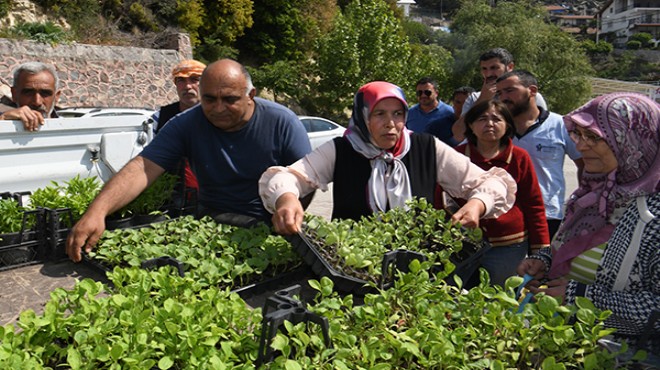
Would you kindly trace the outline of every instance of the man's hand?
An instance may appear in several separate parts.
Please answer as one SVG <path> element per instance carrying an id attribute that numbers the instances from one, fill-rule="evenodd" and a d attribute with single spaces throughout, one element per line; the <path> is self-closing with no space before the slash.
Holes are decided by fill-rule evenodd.
<path id="1" fill-rule="evenodd" d="M 492 76 L 484 79 L 481 90 L 480 95 L 477 101 L 480 102 L 486 100 L 490 100 L 494 98 L 496 94 L 496 83 L 497 77 L 492 77 Z"/>
<path id="2" fill-rule="evenodd" d="M 98 215 L 93 213 L 87 212 L 82 217 L 74 226 L 71 230 L 67 238 L 66 245 L 66 252 L 70 259 L 75 262 L 79 262 L 81 259 L 81 251 L 83 247 L 88 254 L 97 243 L 105 229 L 105 215 Z"/>
<path id="3" fill-rule="evenodd" d="M 452 222 L 461 224 L 463 226 L 470 228 L 477 228 L 479 225 L 479 220 L 481 216 L 485 213 L 485 206 L 483 202 L 478 199 L 470 199 L 467 203 L 456 212 L 451 218 Z"/>
<path id="4" fill-rule="evenodd" d="M 37 131 L 39 127 L 43 125 L 45 121 L 43 113 L 39 111 L 33 110 L 28 106 L 27 105 L 7 111 L 0 116 L 0 119 L 5 120 L 21 120 L 23 124 L 26 131 Z"/>
<path id="5" fill-rule="evenodd" d="M 295 194 L 291 193 L 285 193 L 278 198 L 275 206 L 276 210 L 272 217 L 272 221 L 274 228 L 277 233 L 285 235 L 294 234 L 300 231 L 304 215 L 304 211 L 301 202 Z"/>

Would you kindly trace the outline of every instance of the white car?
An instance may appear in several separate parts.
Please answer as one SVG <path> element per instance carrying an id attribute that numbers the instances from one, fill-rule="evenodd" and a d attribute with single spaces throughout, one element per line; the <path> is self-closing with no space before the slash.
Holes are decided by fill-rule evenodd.
<path id="1" fill-rule="evenodd" d="M 334 138 L 343 136 L 346 129 L 334 122 L 324 118 L 309 116 L 299 116 L 299 118 L 303 124 L 308 134 L 312 150 L 319 146 L 325 142 Z"/>
<path id="2" fill-rule="evenodd" d="M 155 111 L 147 108 L 103 108 L 100 107 L 96 108 L 69 108 L 58 110 L 57 111 L 58 116 L 62 118 L 98 117 L 117 116 L 133 116 L 137 115 L 144 116 L 147 118 L 154 114 Z"/>

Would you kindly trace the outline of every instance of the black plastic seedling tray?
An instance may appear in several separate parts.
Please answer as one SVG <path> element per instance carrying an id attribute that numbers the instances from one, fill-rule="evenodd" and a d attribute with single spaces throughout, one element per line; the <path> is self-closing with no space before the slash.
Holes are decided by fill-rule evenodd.
<path id="1" fill-rule="evenodd" d="M 408 266 L 413 259 L 423 260 L 427 259 L 423 254 L 406 250 L 397 250 L 388 252 L 383 256 L 382 267 L 382 278 L 377 287 L 373 284 L 361 279 L 341 273 L 334 269 L 325 259 L 314 246 L 308 236 L 302 232 L 289 238 L 290 243 L 316 275 L 320 277 L 326 276 L 333 281 L 337 290 L 358 295 L 363 295 L 377 292 L 378 288 L 387 289 L 393 285 L 393 279 L 390 275 L 390 267 L 394 265 L 398 269 L 402 271 L 408 271 Z"/>
<path id="2" fill-rule="evenodd" d="M 42 209 L 24 211 L 22 228 L 19 232 L 3 234 L 0 235 L 0 271 L 11 269 L 43 262 L 48 256 L 44 234 L 44 214 Z"/>
<path id="3" fill-rule="evenodd" d="M 319 252 L 312 241 L 303 231 L 289 238 L 290 243 L 316 275 L 320 277 L 325 276 L 333 280 L 336 290 L 357 295 L 363 295 L 378 291 L 375 285 L 362 279 L 347 275 L 334 269 Z M 464 241 L 462 250 L 452 255 L 449 260 L 455 265 L 455 271 L 444 280 L 453 283 L 453 276 L 457 275 L 465 282 L 477 268 L 481 257 L 491 246 L 485 241 L 475 244 Z M 383 256 L 382 269 L 382 279 L 377 288 L 388 289 L 394 284 L 390 267 L 395 266 L 399 271 L 407 272 L 409 264 L 415 259 L 422 261 L 427 259 L 423 253 L 406 250 L 395 250 L 387 253 Z"/>

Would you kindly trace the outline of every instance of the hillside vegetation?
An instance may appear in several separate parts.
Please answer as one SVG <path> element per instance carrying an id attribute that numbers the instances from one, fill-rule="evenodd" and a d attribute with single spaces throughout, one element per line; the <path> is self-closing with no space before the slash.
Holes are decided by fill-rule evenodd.
<path id="1" fill-rule="evenodd" d="M 276 99 L 305 113 L 320 115 L 346 123 L 345 113 L 357 88 L 368 81 L 387 80 L 402 86 L 414 103 L 414 82 L 426 75 L 434 77 L 442 88 L 441 95 L 447 101 L 453 88 L 464 85 L 481 86 L 477 60 L 480 53 L 492 47 L 505 47 L 515 55 L 517 67 L 528 69 L 538 77 L 541 89 L 554 112 L 565 113 L 585 102 L 591 94 L 588 78 L 595 74 L 582 44 L 547 21 L 544 6 L 533 0 L 498 1 L 494 8 L 489 0 L 462 0 L 458 3 L 444 0 L 445 5 L 460 4 L 446 14 L 452 17 L 451 33 L 436 31 L 427 26 L 405 19 L 395 0 L 161 0 L 33 0 L 55 19 L 65 19 L 71 28 L 62 29 L 53 23 L 23 24 L 2 31 L 5 37 L 33 38 L 43 42 L 57 43 L 73 41 L 81 43 L 160 47 L 164 35 L 174 32 L 190 33 L 195 58 L 207 62 L 223 57 L 236 58 L 250 67 L 257 87 L 270 89 Z M 12 1 L 0 0 L 0 11 L 9 11 Z"/>

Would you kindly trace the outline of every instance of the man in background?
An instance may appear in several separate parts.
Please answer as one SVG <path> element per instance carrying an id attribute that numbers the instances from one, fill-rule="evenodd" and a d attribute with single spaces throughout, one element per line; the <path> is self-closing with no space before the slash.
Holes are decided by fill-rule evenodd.
<path id="1" fill-rule="evenodd" d="M 183 60 L 174 67 L 172 71 L 172 76 L 176 89 L 179 100 L 166 106 L 163 106 L 151 117 L 155 123 L 154 131 L 157 135 L 172 117 L 198 104 L 200 100 L 199 91 L 199 84 L 202 73 L 206 67 L 205 64 L 195 60 Z M 173 172 L 179 179 L 174 189 L 172 197 L 172 202 L 175 207 L 183 210 L 192 206 L 194 195 L 199 189 L 198 182 L 189 165 L 188 161 L 185 157 Z"/>
<path id="2" fill-rule="evenodd" d="M 463 86 L 454 90 L 452 97 L 450 101 L 454 110 L 454 116 L 455 120 L 459 119 L 462 113 L 463 107 L 465 102 L 471 94 L 475 92 L 475 89 L 469 86 Z"/>
<path id="3" fill-rule="evenodd" d="M 186 110 L 199 103 L 199 83 L 202 73 L 206 67 L 205 64 L 195 60 L 183 60 L 174 67 L 172 71 L 172 76 L 176 89 L 179 100 L 166 106 L 162 106 L 152 117 L 156 123 L 154 130 L 157 134 L 163 128 L 170 119 L 179 113 Z"/>
<path id="4" fill-rule="evenodd" d="M 5 104 L 12 108 L 0 114 L 0 120 L 22 120 L 25 130 L 30 131 L 37 131 L 44 123 L 46 118 L 57 118 L 55 107 L 61 92 L 58 88 L 59 82 L 56 72 L 53 66 L 39 62 L 27 62 L 18 66 L 13 73 L 13 84 L 11 88 L 12 97 L 12 101 Z"/>
<path id="5" fill-rule="evenodd" d="M 419 103 L 410 108 L 406 122 L 406 127 L 413 132 L 424 133 L 429 133 L 451 146 L 456 144 L 451 140 L 452 134 L 452 126 L 454 122 L 454 112 L 452 107 L 445 103 L 439 100 L 437 82 L 429 77 L 424 77 L 417 82 L 416 87 L 416 95 Z"/>
<path id="6" fill-rule="evenodd" d="M 483 83 L 480 91 L 471 93 L 466 100 L 462 108 L 461 117 L 453 127 L 453 139 L 461 143 L 465 138 L 465 126 L 463 117 L 468 110 L 476 103 L 496 98 L 496 80 L 504 74 L 513 70 L 515 66 L 514 59 L 511 53 L 507 50 L 503 48 L 495 48 L 482 53 L 479 59 L 480 72 L 483 78 Z M 536 103 L 547 111 L 547 105 L 541 94 L 537 92 L 536 97 Z"/>
<path id="7" fill-rule="evenodd" d="M 536 100 L 538 93 L 537 80 L 530 72 L 523 70 L 515 70 L 504 74 L 496 80 L 496 89 L 499 100 L 506 104 L 514 119 L 515 133 L 513 140 L 513 144 L 526 150 L 531 157 L 543 196 L 547 221 L 551 240 L 556 232 L 563 217 L 566 184 L 563 171 L 565 156 L 568 155 L 577 165 L 579 179 L 583 166 L 582 157 L 575 144 L 569 136 L 561 115 L 549 111 L 539 106 Z"/>

